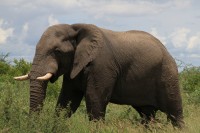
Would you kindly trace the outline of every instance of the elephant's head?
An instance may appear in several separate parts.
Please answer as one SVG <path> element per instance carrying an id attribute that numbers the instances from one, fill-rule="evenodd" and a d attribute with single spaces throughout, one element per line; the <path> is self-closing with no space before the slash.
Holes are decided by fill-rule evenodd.
<path id="1" fill-rule="evenodd" d="M 80 24 L 72 25 L 62 24 L 58 24 L 60 25 L 55 25 L 48 28 L 43 34 L 37 45 L 34 59 L 32 64 L 32 68 L 29 74 L 19 77 L 15 77 L 16 80 L 21 80 L 30 79 L 30 110 L 35 111 L 39 110 L 38 106 L 41 106 L 45 98 L 47 85 L 48 81 L 55 82 L 58 78 L 60 76 L 64 74 L 68 76 L 68 77 L 72 79 L 76 77 L 83 68 L 90 62 L 94 60 L 97 55 L 99 50 L 102 46 L 102 37 L 100 31 L 96 26 L 92 25 Z"/>

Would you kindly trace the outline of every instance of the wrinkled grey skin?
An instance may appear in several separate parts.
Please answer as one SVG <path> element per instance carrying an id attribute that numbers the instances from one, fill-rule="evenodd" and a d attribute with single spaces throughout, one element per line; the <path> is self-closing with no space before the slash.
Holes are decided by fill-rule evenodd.
<path id="1" fill-rule="evenodd" d="M 56 81 L 59 76 L 63 75 L 63 83 L 60 95 L 57 104 L 60 108 L 65 108 L 69 105 L 72 111 L 67 115 L 69 116 L 77 110 L 84 95 L 85 98 L 87 110 L 90 120 L 104 118 L 107 104 L 110 102 L 118 104 L 123 104 L 130 105 L 135 108 L 146 123 L 155 117 L 156 111 L 159 110 L 167 114 L 168 117 L 174 126 L 182 127 L 183 125 L 182 102 L 180 94 L 178 79 L 178 73 L 176 63 L 161 42 L 151 35 L 145 32 L 139 31 L 116 32 L 104 29 L 88 24 L 75 24 L 73 25 L 62 24 L 49 27 L 42 36 L 36 47 L 36 51 L 31 71 L 29 75 L 30 79 L 30 111 L 36 111 L 41 109 L 37 108 L 42 105 L 45 98 L 46 90 L 48 81 L 40 81 L 35 78 L 42 76 L 49 72 L 53 74 L 53 77 L 49 80 L 52 82 Z"/>

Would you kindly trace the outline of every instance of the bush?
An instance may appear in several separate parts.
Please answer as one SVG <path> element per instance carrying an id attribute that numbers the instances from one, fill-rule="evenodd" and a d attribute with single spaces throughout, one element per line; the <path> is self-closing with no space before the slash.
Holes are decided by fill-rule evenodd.
<path id="1" fill-rule="evenodd" d="M 49 82 L 48 84 L 47 93 L 46 91 L 48 98 L 57 98 L 60 92 L 62 84 L 62 77 L 60 77 L 56 82 L 52 83 Z"/>
<path id="2" fill-rule="evenodd" d="M 13 63 L 11 63 L 7 60 L 8 56 L 8 54 L 1 54 L 0 57 L 0 82 L 8 82 L 12 83 L 14 82 L 13 79 L 14 76 L 18 76 L 23 75 L 28 73 L 29 70 L 30 72 L 31 63 L 28 62 L 23 59 L 18 60 L 16 59 L 15 58 Z"/>
<path id="3" fill-rule="evenodd" d="M 13 72 L 12 74 L 24 75 L 28 73 L 29 72 L 31 67 L 31 63 L 28 62 L 23 59 L 18 59 L 20 60 L 14 59 Z"/>
<path id="4" fill-rule="evenodd" d="M 0 74 L 3 75 L 3 74 L 6 75 L 10 75 L 14 76 L 15 75 L 19 75 L 17 74 L 22 75 L 27 74 L 28 71 L 30 71 L 31 63 L 28 62 L 23 59 L 24 58 L 17 60 L 18 59 L 14 59 L 13 64 L 10 63 L 7 58 L 8 58 L 9 54 L 8 53 L 6 54 L 0 54 Z"/>
<path id="5" fill-rule="evenodd" d="M 8 63 L 4 62 L 1 62 L 0 60 L 0 75 L 6 74 L 10 72 L 10 65 Z"/>
<path id="6" fill-rule="evenodd" d="M 199 104 L 200 102 L 200 67 L 185 67 L 183 71 L 180 74 L 180 79 L 181 85 L 189 102 L 192 103 Z"/>
<path id="7" fill-rule="evenodd" d="M 7 60 L 8 55 L 9 56 L 8 52 L 7 54 L 0 54 L 0 75 L 7 74 L 10 70 L 10 65 L 8 61 Z"/>

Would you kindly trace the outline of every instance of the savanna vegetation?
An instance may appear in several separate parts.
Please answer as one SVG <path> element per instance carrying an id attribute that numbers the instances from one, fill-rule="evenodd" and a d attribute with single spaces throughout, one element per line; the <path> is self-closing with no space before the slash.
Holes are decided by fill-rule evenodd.
<path id="1" fill-rule="evenodd" d="M 70 118 L 65 119 L 65 112 L 68 110 L 63 110 L 59 117 L 55 116 L 55 107 L 57 99 L 61 87 L 62 77 L 57 82 L 53 84 L 49 84 L 47 91 L 47 95 L 44 106 L 43 111 L 39 114 L 35 114 L 29 115 L 29 81 L 18 82 L 13 80 L 13 76 L 26 74 L 30 70 L 31 64 L 23 59 L 17 60 L 16 59 L 12 62 L 7 61 L 8 54 L 1 54 L 0 57 L 0 133 L 52 133 L 50 132 L 61 133 L 71 132 L 74 133 L 97 133 L 106 132 L 119 133 L 141 133 L 145 132 L 162 133 L 181 132 L 190 133 L 200 133 L 200 123 L 199 125 L 200 117 L 200 67 L 195 67 L 184 65 L 183 69 L 180 73 L 180 83 L 183 100 L 184 118 L 187 127 L 182 130 L 174 129 L 171 124 L 171 123 L 167 121 L 165 113 L 158 112 L 156 117 L 157 121 L 150 123 L 148 130 L 140 124 L 140 118 L 137 112 L 133 108 L 129 106 L 121 105 L 109 104 L 106 115 L 106 120 L 97 122 L 89 122 L 87 115 L 84 100 L 82 101 L 81 105 L 76 113 Z"/>

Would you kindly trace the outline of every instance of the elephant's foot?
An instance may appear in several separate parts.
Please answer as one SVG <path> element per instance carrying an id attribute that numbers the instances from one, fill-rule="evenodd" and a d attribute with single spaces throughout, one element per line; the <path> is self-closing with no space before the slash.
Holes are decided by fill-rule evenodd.
<path id="1" fill-rule="evenodd" d="M 181 129 L 185 127 L 185 122 L 183 121 L 183 117 L 182 116 L 178 116 L 176 117 L 172 115 L 168 115 L 168 119 L 170 119 L 173 126 L 178 128 Z"/>
<path id="2" fill-rule="evenodd" d="M 95 122 L 101 120 L 105 120 L 105 113 L 103 112 L 95 112 L 97 113 L 93 112 L 88 114 L 89 118 L 89 121 L 94 121 Z"/>
<path id="3" fill-rule="evenodd" d="M 156 122 L 155 117 L 156 116 L 148 115 L 150 116 L 143 115 L 141 122 L 142 126 L 143 124 L 145 128 L 148 128 L 151 123 L 155 123 Z"/>

